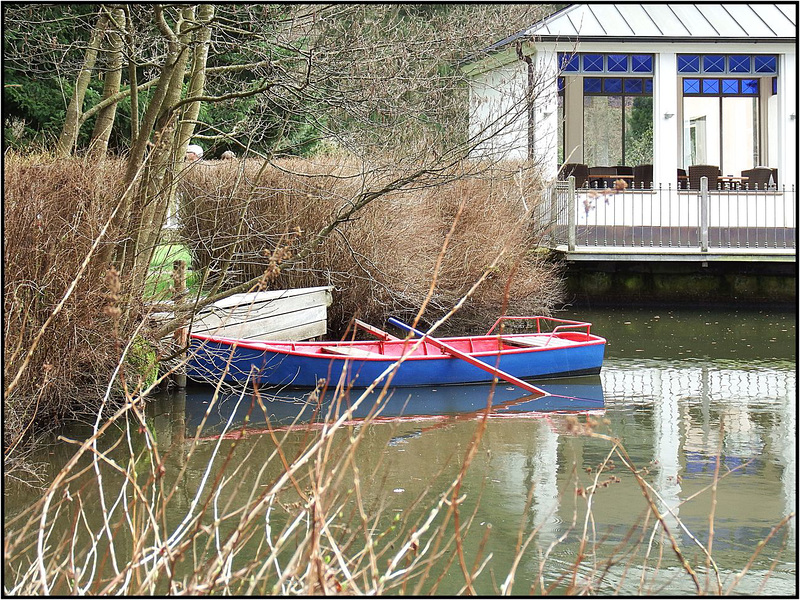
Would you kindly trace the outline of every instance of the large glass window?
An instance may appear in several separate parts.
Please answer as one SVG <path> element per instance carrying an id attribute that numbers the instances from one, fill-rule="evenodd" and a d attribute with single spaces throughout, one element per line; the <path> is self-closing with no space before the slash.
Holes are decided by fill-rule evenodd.
<path id="1" fill-rule="evenodd" d="M 584 162 L 592 166 L 603 166 L 653 164 L 653 124 L 652 79 L 646 78 L 584 77 Z"/>
<path id="2" fill-rule="evenodd" d="M 738 175 L 743 170 L 751 168 L 760 164 L 759 122 L 759 79 L 705 78 L 685 78 L 682 83 L 683 95 L 683 168 L 699 163 L 719 166 L 723 174 Z"/>
<path id="3" fill-rule="evenodd" d="M 558 165 L 565 163 L 565 118 L 564 105 L 565 101 L 564 92 L 564 88 L 565 82 L 563 77 L 559 77 L 557 81 L 558 88 L 557 101 L 557 117 L 558 121 L 557 138 L 557 145 Z"/>
<path id="4" fill-rule="evenodd" d="M 597 96 L 584 96 L 584 158 L 587 165 L 594 166 L 609 166 L 622 164 L 623 117 L 621 96 Z"/>

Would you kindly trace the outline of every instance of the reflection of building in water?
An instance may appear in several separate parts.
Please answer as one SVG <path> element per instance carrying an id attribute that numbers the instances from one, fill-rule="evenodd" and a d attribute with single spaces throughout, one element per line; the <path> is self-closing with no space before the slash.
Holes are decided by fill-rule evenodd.
<path id="1" fill-rule="evenodd" d="M 781 481 L 784 498 L 784 514 L 787 515 L 792 512 L 796 512 L 796 484 L 797 472 L 796 468 L 797 450 L 796 406 L 795 402 L 796 390 L 796 381 L 790 381 L 791 389 L 787 389 L 787 393 L 782 399 L 779 413 L 780 417 L 776 422 L 770 433 L 770 440 L 773 446 L 778 449 L 775 459 L 783 469 Z M 792 534 L 796 533 L 796 516 L 791 521 Z"/>
<path id="2" fill-rule="evenodd" d="M 755 473 L 767 468 L 768 463 L 779 464 L 783 470 L 781 477 L 784 499 L 784 515 L 795 510 L 796 490 L 796 408 L 794 401 L 797 376 L 793 370 L 764 368 L 740 369 L 712 369 L 693 365 L 682 369 L 606 366 L 601 373 L 607 408 L 617 404 L 623 407 L 638 404 L 653 404 L 653 436 L 654 459 L 660 463 L 654 486 L 669 507 L 680 501 L 681 486 L 677 476 L 712 475 L 719 452 L 722 472 L 739 467 L 738 473 Z"/>
<path id="3" fill-rule="evenodd" d="M 654 487 L 661 500 L 659 508 L 664 516 L 666 523 L 672 528 L 677 525 L 676 518 L 679 512 L 681 486 L 679 478 L 681 467 L 679 463 L 680 440 L 678 395 L 674 385 L 681 379 L 668 370 L 659 370 L 654 375 L 654 387 L 661 390 L 653 407 L 654 421 L 654 457 L 658 467 Z"/>
<path id="4" fill-rule="evenodd" d="M 539 539 L 541 543 L 550 544 L 558 535 L 557 531 L 559 519 L 557 515 L 559 500 L 557 477 L 558 458 L 557 454 L 559 437 L 547 421 L 543 419 L 538 421 L 538 441 L 533 466 L 533 521 L 534 527 L 539 529 Z"/>

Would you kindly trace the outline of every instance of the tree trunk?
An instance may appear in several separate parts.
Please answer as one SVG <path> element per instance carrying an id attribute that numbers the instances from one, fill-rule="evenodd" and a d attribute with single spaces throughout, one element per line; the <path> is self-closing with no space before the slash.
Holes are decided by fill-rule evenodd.
<path id="1" fill-rule="evenodd" d="M 130 144 L 135 144 L 139 134 L 138 93 L 137 89 L 138 83 L 138 78 L 136 69 L 137 65 L 134 59 L 135 55 L 135 48 L 133 32 L 133 24 L 130 13 L 130 7 L 126 5 L 124 8 L 126 19 L 126 40 L 129 54 L 128 69 L 131 93 L 130 100 L 131 105 Z"/>
<path id="2" fill-rule="evenodd" d="M 68 106 L 62 131 L 56 146 L 55 153 L 57 157 L 67 157 L 71 154 L 76 144 L 79 131 L 82 120 L 84 97 L 92 76 L 102 38 L 108 22 L 108 18 L 105 9 L 101 6 L 97 24 L 92 32 L 85 56 L 83 66 L 76 80 L 74 91 Z"/>
<path id="3" fill-rule="evenodd" d="M 206 67 L 211 37 L 211 30 L 208 26 L 214 15 L 214 6 L 210 4 L 204 4 L 199 6 L 197 20 L 203 26 L 195 35 L 195 41 L 191 77 L 188 92 L 188 98 L 201 96 L 205 91 Z M 185 149 L 190 141 L 195 129 L 195 123 L 199 115 L 201 101 L 195 101 L 185 106 L 183 116 L 178 128 L 177 148 L 180 154 L 185 154 Z"/>
<path id="4" fill-rule="evenodd" d="M 111 13 L 106 45 L 107 59 L 107 70 L 105 74 L 103 95 L 103 99 L 107 99 L 119 92 L 122 74 L 122 50 L 123 40 L 120 32 L 125 29 L 125 12 L 120 8 L 114 8 Z M 105 155 L 108 148 L 108 143 L 114 122 L 118 103 L 114 102 L 110 104 L 98 113 L 92 137 L 90 153 L 95 157 Z"/>
<path id="5" fill-rule="evenodd" d="M 177 156 L 178 149 L 176 145 L 179 126 L 174 108 L 181 99 L 186 68 L 190 54 L 191 32 L 195 26 L 195 7 L 185 7 L 182 11 L 182 17 L 177 26 L 178 36 L 173 45 L 174 57 L 172 73 L 168 80 L 160 111 L 155 120 L 155 136 L 159 140 L 154 148 L 141 185 L 138 204 L 140 217 L 131 230 L 136 237 L 135 245 L 132 253 L 126 256 L 134 290 L 143 289 L 151 257 L 161 234 L 162 223 L 171 196 L 176 170 L 176 163 L 180 160 L 182 165 L 182 156 Z"/>

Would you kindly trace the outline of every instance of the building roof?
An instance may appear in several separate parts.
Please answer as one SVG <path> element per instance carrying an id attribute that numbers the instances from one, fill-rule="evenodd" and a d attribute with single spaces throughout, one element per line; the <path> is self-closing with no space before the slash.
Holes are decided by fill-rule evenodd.
<path id="1" fill-rule="evenodd" d="M 582 41 L 643 40 L 676 41 L 680 40 L 705 41 L 794 41 L 796 37 L 797 3 L 726 3 L 704 4 L 671 3 L 653 4 L 649 3 L 633 4 L 603 2 L 571 5 L 536 23 L 527 29 L 493 45 L 493 49 L 499 49 L 510 43 L 531 38 L 547 41 L 580 39 Z"/>

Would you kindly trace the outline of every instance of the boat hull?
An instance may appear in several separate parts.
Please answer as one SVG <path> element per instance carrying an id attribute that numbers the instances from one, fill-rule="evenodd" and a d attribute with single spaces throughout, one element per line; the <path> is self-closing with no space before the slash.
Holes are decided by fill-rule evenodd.
<path id="1" fill-rule="evenodd" d="M 304 343 L 277 345 L 270 343 L 252 343 L 197 335 L 192 337 L 187 374 L 191 379 L 202 381 L 218 381 L 221 376 L 226 382 L 308 388 L 315 387 L 324 379 L 331 385 L 337 385 L 343 378 L 345 386 L 366 387 L 379 378 L 384 377 L 401 355 L 362 358 L 351 356 L 336 356 L 317 354 L 320 344 Z M 586 341 L 561 346 L 525 348 L 506 348 L 497 351 L 472 352 L 471 356 L 520 379 L 561 377 L 600 373 L 606 341 L 596 336 L 587 337 Z M 491 382 L 494 375 L 441 351 L 425 349 L 425 354 L 407 354 L 392 375 L 391 386 L 423 386 Z M 398 342 L 408 349 L 414 342 Z M 492 339 L 497 344 L 496 339 L 485 336 L 474 340 Z M 450 338 L 463 344 L 465 338 Z M 349 348 L 348 343 L 341 343 L 337 347 Z"/>

